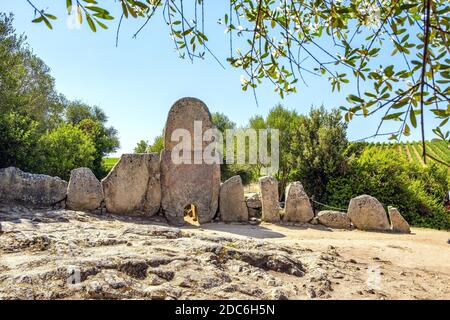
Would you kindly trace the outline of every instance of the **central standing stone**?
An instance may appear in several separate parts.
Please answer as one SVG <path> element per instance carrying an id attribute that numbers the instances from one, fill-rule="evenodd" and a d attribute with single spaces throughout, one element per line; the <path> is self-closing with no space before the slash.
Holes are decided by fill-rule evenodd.
<path id="1" fill-rule="evenodd" d="M 168 115 L 164 136 L 165 147 L 161 154 L 161 173 L 162 207 L 166 217 L 171 224 L 184 225 L 184 208 L 192 204 L 197 207 L 198 222 L 203 223 L 211 222 L 217 211 L 220 186 L 220 163 L 210 164 L 204 162 L 202 155 L 205 149 L 211 142 L 203 141 L 202 137 L 206 130 L 214 128 L 209 110 L 203 102 L 194 98 L 182 98 L 173 105 Z M 183 153 L 183 158 L 191 159 L 186 163 L 175 163 L 172 158 L 172 152 L 179 152 L 178 148 L 181 141 L 177 134 L 182 131 L 189 132 L 191 141 L 186 144 L 191 146 L 189 153 Z M 201 123 L 201 131 L 194 130 L 194 125 Z M 185 146 L 187 141 L 183 141 Z"/>

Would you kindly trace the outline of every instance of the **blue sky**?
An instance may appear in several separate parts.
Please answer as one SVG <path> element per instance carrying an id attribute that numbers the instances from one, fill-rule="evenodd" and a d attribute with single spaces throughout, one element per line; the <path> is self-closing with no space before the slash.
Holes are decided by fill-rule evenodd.
<path id="1" fill-rule="evenodd" d="M 223 27 L 216 22 L 227 9 L 217 1 L 206 1 L 207 35 L 210 41 L 208 45 L 223 63 L 227 69 L 222 69 L 212 57 L 192 63 L 188 60 L 179 59 L 160 14 L 155 17 L 135 40 L 132 36 L 142 21 L 124 20 L 120 34 L 119 47 L 114 46 L 118 19 L 109 24 L 110 28 L 93 34 L 84 23 L 80 29 L 70 30 L 67 26 L 67 15 L 64 1 L 35 0 L 38 8 L 45 8 L 50 4 L 48 12 L 58 15 L 52 31 L 43 25 L 32 23 L 34 12 L 25 0 L 0 0 L 0 11 L 15 13 L 14 25 L 18 33 L 25 33 L 31 48 L 51 69 L 51 74 L 55 78 L 57 90 L 69 99 L 78 99 L 92 105 L 97 105 L 104 109 L 109 118 L 109 123 L 119 131 L 121 147 L 117 154 L 132 152 L 137 142 L 142 139 L 152 141 L 163 129 L 169 109 L 176 100 L 185 96 L 196 97 L 204 101 L 212 112 L 220 111 L 239 125 L 245 125 L 250 117 L 256 114 L 265 115 L 278 102 L 301 113 L 307 113 L 312 105 L 323 105 L 328 109 L 347 104 L 345 97 L 355 89 L 351 84 L 340 92 L 332 92 L 326 77 L 306 76 L 308 87 L 299 81 L 298 93 L 289 96 L 282 100 L 269 84 L 260 86 L 257 90 L 259 106 L 256 105 L 251 91 L 242 92 L 239 78 L 242 71 L 230 67 L 225 60 L 229 54 L 228 39 Z M 349 125 L 348 135 L 350 140 L 357 140 L 375 133 L 380 117 L 354 119 Z M 407 140 L 418 140 L 420 136 L 419 130 L 415 129 Z M 431 124 L 426 132 L 427 139 L 432 138 Z M 383 131 L 392 131 L 390 125 L 385 125 Z M 117 17 L 118 13 L 112 10 L 112 14 Z"/>

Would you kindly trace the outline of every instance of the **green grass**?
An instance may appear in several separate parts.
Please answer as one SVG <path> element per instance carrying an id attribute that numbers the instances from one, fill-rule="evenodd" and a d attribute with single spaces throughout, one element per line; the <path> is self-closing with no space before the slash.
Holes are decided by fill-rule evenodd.
<path id="1" fill-rule="evenodd" d="M 120 158 L 104 158 L 103 161 L 103 165 L 109 172 L 113 167 L 117 162 L 118 162 Z"/>

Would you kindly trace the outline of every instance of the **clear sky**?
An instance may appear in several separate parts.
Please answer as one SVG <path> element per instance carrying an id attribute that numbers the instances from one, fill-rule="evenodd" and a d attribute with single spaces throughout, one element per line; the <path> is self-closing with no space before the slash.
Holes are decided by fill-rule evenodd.
<path id="1" fill-rule="evenodd" d="M 132 152 L 137 142 L 142 139 L 152 141 L 163 129 L 169 109 L 176 100 L 185 96 L 197 97 L 207 104 L 211 112 L 219 111 L 225 114 L 238 125 L 245 125 L 250 117 L 259 114 L 265 116 L 272 107 L 278 103 L 305 114 L 312 105 L 323 105 L 328 109 L 347 104 L 345 97 L 355 89 L 352 82 L 340 92 L 332 92 L 327 77 L 306 76 L 308 87 L 299 81 L 298 92 L 282 100 L 269 84 L 261 86 L 257 91 L 259 106 L 256 105 L 251 91 L 242 92 L 239 78 L 243 71 L 230 67 L 225 60 L 229 54 L 228 39 L 223 26 L 216 24 L 228 7 L 216 0 L 206 1 L 206 13 L 208 45 L 225 66 L 225 70 L 209 55 L 206 60 L 193 62 L 179 59 L 168 33 L 168 27 L 164 24 L 160 13 L 155 17 L 135 40 L 131 38 L 143 21 L 124 20 L 120 33 L 119 46 L 115 46 L 117 18 L 109 24 L 110 28 L 93 34 L 85 23 L 78 29 L 69 29 L 67 25 L 67 15 L 64 1 L 34 0 L 39 8 L 49 7 L 49 12 L 58 16 L 58 20 L 53 23 L 54 29 L 50 30 L 43 24 L 31 23 L 35 13 L 25 0 L 0 0 L 0 12 L 14 12 L 16 32 L 26 34 L 30 48 L 51 68 L 51 74 L 55 78 L 57 90 L 69 99 L 78 99 L 91 105 L 99 105 L 109 117 L 109 123 L 119 131 L 121 147 L 117 154 Z M 366 118 L 359 117 L 349 124 L 348 136 L 350 140 L 356 140 L 375 134 L 380 117 Z M 409 140 L 420 140 L 419 129 L 414 129 Z M 430 140 L 433 136 L 430 127 L 437 122 L 433 121 L 426 131 L 426 138 Z M 386 124 L 382 132 L 392 131 L 393 127 Z M 111 10 L 113 16 L 118 17 L 118 12 Z M 377 139 L 382 142 L 386 137 Z"/>

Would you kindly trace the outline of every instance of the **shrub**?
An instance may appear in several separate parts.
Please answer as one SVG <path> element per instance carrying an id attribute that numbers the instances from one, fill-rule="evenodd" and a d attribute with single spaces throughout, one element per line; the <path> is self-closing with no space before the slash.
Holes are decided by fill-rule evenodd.
<path id="1" fill-rule="evenodd" d="M 308 116 L 301 117 L 294 139 L 288 147 L 288 150 L 295 150 L 294 156 L 295 158 L 294 165 L 289 178 L 301 181 L 307 193 L 314 196 L 318 201 L 322 202 L 326 200 L 326 187 L 330 179 L 337 176 L 341 176 L 347 166 L 348 158 L 345 152 L 348 148 L 349 144 L 346 135 L 346 124 L 341 121 L 342 119 L 339 110 L 326 111 L 323 106 L 319 108 L 312 108 Z"/>
<path id="2" fill-rule="evenodd" d="M 248 185 L 252 182 L 256 181 L 259 176 L 255 169 L 253 165 L 228 164 L 221 164 L 221 181 L 225 181 L 233 176 L 238 175 L 240 176 L 244 185 Z"/>
<path id="3" fill-rule="evenodd" d="M 80 167 L 88 167 L 92 168 L 96 152 L 95 145 L 86 133 L 78 127 L 70 124 L 63 124 L 50 132 L 42 136 L 39 142 L 40 146 L 39 171 L 53 176 L 57 176 L 67 180 L 70 176 L 70 171 L 75 168 Z"/>
<path id="4" fill-rule="evenodd" d="M 114 152 L 119 146 L 119 141 L 117 135 L 117 131 L 112 127 L 106 127 L 106 123 L 107 117 L 101 109 L 97 107 L 91 107 L 79 103 L 77 104 L 73 103 L 67 108 L 67 112 L 71 111 L 68 123 L 78 127 L 86 133 L 94 144 L 95 148 L 94 160 L 91 169 L 98 179 L 105 177 L 108 171 L 103 167 L 103 158 L 110 153 Z M 79 108 L 74 110 L 76 104 Z M 85 110 L 85 112 L 81 112 L 80 110 Z"/>
<path id="5" fill-rule="evenodd" d="M 413 225 L 441 229 L 450 229 L 450 214 L 446 212 L 443 203 L 443 197 L 448 189 L 447 175 L 446 170 L 433 165 L 424 168 L 408 161 L 393 150 L 381 150 L 375 147 L 367 147 L 358 159 L 353 161 L 349 169 L 344 175 L 331 179 L 327 186 L 327 201 L 329 205 L 346 208 L 351 198 L 363 194 L 368 194 L 377 198 L 385 207 L 390 206 L 396 206 L 408 222 Z"/>

